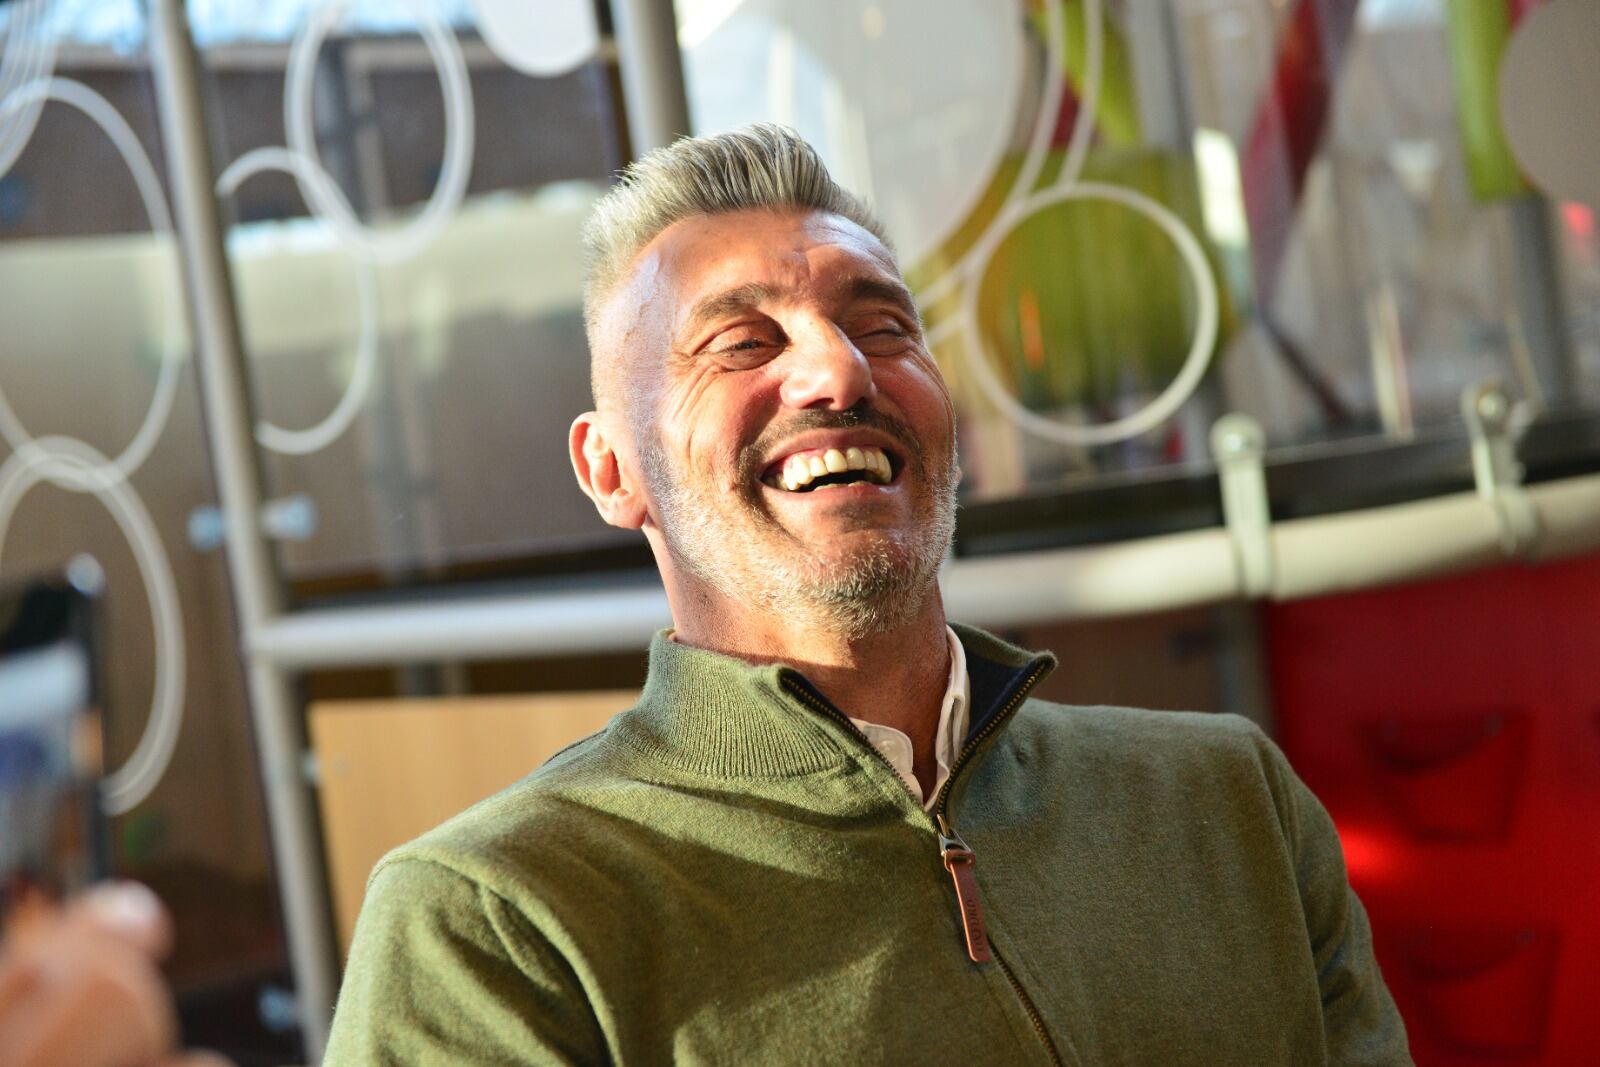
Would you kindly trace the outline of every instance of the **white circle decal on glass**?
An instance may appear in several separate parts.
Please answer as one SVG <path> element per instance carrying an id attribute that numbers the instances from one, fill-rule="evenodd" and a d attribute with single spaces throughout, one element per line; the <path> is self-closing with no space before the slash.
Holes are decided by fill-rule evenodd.
<path id="1" fill-rule="evenodd" d="M 50 77 L 54 67 L 56 45 L 54 36 L 47 30 L 45 14 L 50 0 L 17 0 L 11 8 L 4 33 L 0 38 L 0 105 L 19 88 Z M 29 142 L 45 103 L 41 97 L 33 96 L 20 106 L 6 109 L 0 116 L 0 176 L 6 174 Z"/>
<path id="2" fill-rule="evenodd" d="M 1176 214 L 1147 195 L 1125 187 L 1078 182 L 1087 154 L 1104 73 L 1103 0 L 1085 0 L 1081 8 L 1084 43 L 1083 90 L 1056 184 L 1030 192 L 1043 164 L 1063 96 L 1064 72 L 1060 61 L 1067 47 L 1063 33 L 1061 0 L 1045 0 L 1047 65 L 1044 97 L 1019 174 L 1000 211 L 961 259 L 917 296 L 927 305 L 958 289 L 961 298 L 960 309 L 928 332 L 929 344 L 936 344 L 958 331 L 964 336 L 964 354 L 981 389 L 1002 414 L 1024 431 L 1074 447 L 1106 445 L 1148 432 L 1170 417 L 1189 399 L 1210 363 L 1220 325 L 1220 298 L 1216 281 L 1199 240 Z M 1198 309 L 1191 347 L 1175 379 L 1146 406 L 1120 419 L 1097 425 L 1068 425 L 1029 410 L 1009 393 L 990 364 L 977 312 L 982 277 L 1001 242 L 1017 227 L 1042 209 L 1071 200 L 1102 200 L 1120 204 L 1154 221 L 1173 241 L 1194 285 Z"/>
<path id="3" fill-rule="evenodd" d="M 171 761 L 182 723 L 186 677 L 186 658 L 182 613 L 176 582 L 153 519 L 125 480 L 107 481 L 102 473 L 111 465 L 105 456 L 77 439 L 53 436 L 24 443 L 0 465 L 0 552 L 13 515 L 24 494 L 44 480 L 65 488 L 93 494 L 103 503 L 130 545 L 149 601 L 155 638 L 155 676 L 150 711 L 139 742 L 121 767 L 105 777 L 101 804 L 110 815 L 124 814 L 148 797 Z"/>
<path id="4" fill-rule="evenodd" d="M 68 79 L 52 78 L 27 84 L 0 101 L 0 118 L 28 106 L 30 102 L 52 100 L 74 107 L 100 127 L 123 158 L 135 182 L 153 232 L 172 232 L 172 223 L 158 175 L 134 131 L 106 99 L 83 84 Z M 115 459 L 106 461 L 94 474 L 100 486 L 124 479 L 146 460 L 165 426 L 175 397 L 185 336 L 176 280 L 167 286 L 163 320 L 164 344 L 153 398 L 143 421 L 129 444 Z M 19 453 L 32 437 L 0 389 L 0 435 Z M 48 456 L 38 459 L 49 479 L 68 488 L 84 480 L 77 465 L 55 468 Z M 68 477 L 56 476 L 64 471 Z"/>
<path id="5" fill-rule="evenodd" d="M 485 41 L 497 56 L 511 68 L 530 76 L 551 77 L 567 73 L 595 55 L 599 46 L 599 30 L 591 0 L 473 0 L 477 25 Z"/>
<path id="6" fill-rule="evenodd" d="M 377 283 L 372 264 L 357 257 L 355 264 L 357 327 L 356 352 L 351 378 L 334 410 L 318 424 L 302 430 L 288 430 L 263 419 L 257 422 L 256 435 L 259 444 L 276 452 L 301 455 L 317 452 L 338 438 L 351 424 L 370 391 L 378 356 L 379 328 Z M 316 163 L 288 149 L 276 146 L 254 149 L 233 162 L 217 180 L 216 189 L 220 196 L 231 196 L 246 179 L 262 171 L 279 171 L 291 174 L 305 183 L 332 182 Z"/>
<path id="7" fill-rule="evenodd" d="M 311 211 L 330 224 L 352 253 L 372 261 L 390 263 L 409 259 L 437 239 L 464 198 L 473 158 L 474 118 L 470 83 L 460 46 L 448 24 L 429 6 L 406 0 L 401 4 L 416 17 L 423 42 L 439 75 L 444 100 L 445 146 L 438 181 L 427 203 L 414 219 L 392 233 L 377 232 L 362 224 L 340 190 L 321 167 L 312 109 L 316 60 L 322 44 L 352 4 L 352 0 L 329 0 L 310 14 L 293 39 L 287 63 L 283 113 L 289 149 L 318 164 L 316 170 L 296 169 L 295 175 Z"/>
<path id="8" fill-rule="evenodd" d="M 1209 363 L 1219 328 L 1219 293 L 1202 245 L 1182 220 L 1168 208 L 1142 193 L 1122 186 L 1085 182 L 1045 189 L 1017 203 L 987 232 L 974 251 L 974 279 L 964 288 L 961 315 L 967 359 L 978 383 L 990 400 L 1019 426 L 1042 437 L 1077 447 L 1105 445 L 1147 432 L 1171 417 L 1196 389 Z M 1016 400 L 1000 381 L 989 360 L 978 317 L 979 281 L 1002 240 L 1016 227 L 1041 210 L 1069 200 L 1097 200 L 1117 203 L 1143 214 L 1157 224 L 1174 243 L 1193 282 L 1198 306 L 1191 347 L 1178 374 L 1162 393 L 1140 410 L 1114 421 L 1093 425 L 1069 425 L 1033 412 Z"/>
<path id="9" fill-rule="evenodd" d="M 1008 210 L 1032 191 L 1049 153 L 1065 93 L 1065 70 L 1062 61 L 1067 49 L 1062 0 L 1045 0 L 1046 65 L 1042 98 L 1018 172 L 995 219 L 988 224 L 987 231 L 1004 228 Z M 1078 180 L 1087 157 L 1102 80 L 1104 35 L 1101 18 L 1103 0 L 1084 0 L 1081 31 L 1084 36 L 1084 85 L 1055 184 L 1068 187 Z M 917 295 L 923 307 L 939 302 L 954 288 L 973 279 L 976 245 Z M 943 335 L 956 324 L 951 318 L 930 332 L 930 340 Z"/>

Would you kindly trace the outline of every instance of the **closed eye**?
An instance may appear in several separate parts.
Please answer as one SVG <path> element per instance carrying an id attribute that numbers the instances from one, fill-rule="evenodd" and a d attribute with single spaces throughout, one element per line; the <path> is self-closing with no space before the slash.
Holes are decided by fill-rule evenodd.
<path id="1" fill-rule="evenodd" d="M 751 365 L 771 358 L 787 344 L 787 337 L 771 323 L 754 326 L 739 326 L 726 331 L 714 340 L 705 350 L 710 356 L 737 366 Z"/>
<path id="2" fill-rule="evenodd" d="M 852 339 L 860 351 L 867 355 L 891 355 L 904 350 L 910 339 L 910 332 L 903 327 L 896 324 L 883 326 L 863 332 L 855 334 Z"/>

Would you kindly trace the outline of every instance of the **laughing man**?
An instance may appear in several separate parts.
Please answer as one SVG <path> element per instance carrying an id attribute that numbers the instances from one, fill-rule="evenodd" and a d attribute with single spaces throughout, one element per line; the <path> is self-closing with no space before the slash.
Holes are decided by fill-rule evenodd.
<path id="1" fill-rule="evenodd" d="M 631 166 L 589 222 L 586 303 L 595 406 L 571 427 L 571 456 L 579 483 L 609 524 L 644 531 L 666 585 L 674 626 L 654 639 L 641 702 L 522 781 L 386 858 L 373 873 L 355 936 L 327 1060 L 331 1064 L 1409 1064 L 1403 1027 L 1373 958 L 1367 917 L 1350 888 L 1330 819 L 1264 735 L 1242 718 L 1057 706 L 1028 696 L 1054 661 L 946 620 L 935 575 L 953 533 L 958 472 L 952 404 L 879 221 L 830 179 L 810 145 L 778 127 L 678 141 Z"/>

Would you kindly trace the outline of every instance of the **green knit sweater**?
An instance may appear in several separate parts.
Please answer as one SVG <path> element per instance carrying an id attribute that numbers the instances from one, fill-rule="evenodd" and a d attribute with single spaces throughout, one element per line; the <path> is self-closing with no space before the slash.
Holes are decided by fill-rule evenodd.
<path id="1" fill-rule="evenodd" d="M 1059 706 L 1025 697 L 1053 661 L 960 626 L 974 694 L 968 740 L 935 809 L 948 821 L 947 836 L 859 732 L 791 667 L 761 667 L 657 638 L 641 703 L 517 784 L 386 857 L 373 872 L 355 935 L 326 1061 L 330 1064 L 977 1064 L 1282 1065 L 1410 1063 L 1402 1024 L 1373 959 L 1367 917 L 1349 887 L 1331 820 L 1259 729 L 1238 717 Z"/>

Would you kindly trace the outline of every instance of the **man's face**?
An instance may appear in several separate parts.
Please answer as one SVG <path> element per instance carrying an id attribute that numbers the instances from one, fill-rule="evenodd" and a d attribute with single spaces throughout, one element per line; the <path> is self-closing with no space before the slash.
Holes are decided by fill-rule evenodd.
<path id="1" fill-rule="evenodd" d="M 886 628 L 923 602 L 953 531 L 956 469 L 953 408 L 942 378 L 923 343 L 917 314 L 889 251 L 866 230 L 838 216 L 814 212 L 742 212 L 682 221 L 661 234 L 641 254 L 632 278 L 612 304 L 626 318 L 639 309 L 618 367 L 654 521 L 674 559 L 724 596 L 862 636 Z"/>

